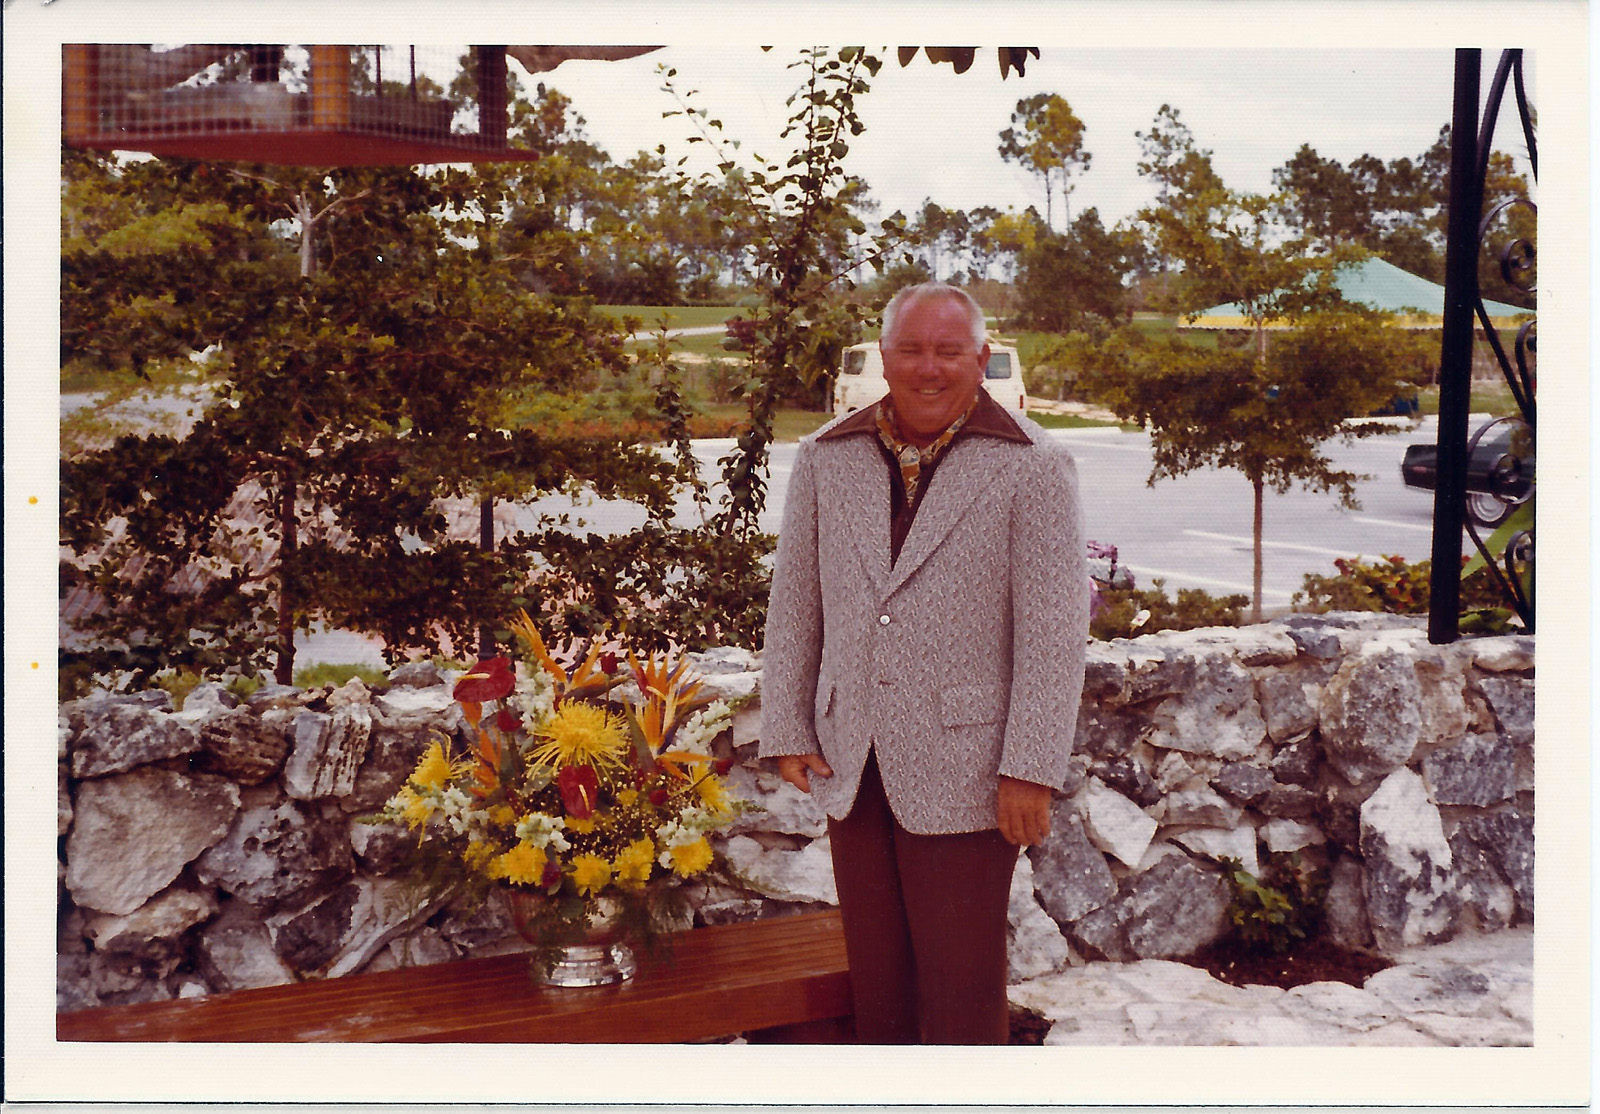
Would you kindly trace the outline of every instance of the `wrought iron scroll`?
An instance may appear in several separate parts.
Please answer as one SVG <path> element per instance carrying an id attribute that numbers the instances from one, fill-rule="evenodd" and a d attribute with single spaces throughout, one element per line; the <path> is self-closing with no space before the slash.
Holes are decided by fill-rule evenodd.
<path id="1" fill-rule="evenodd" d="M 1455 641 L 1460 631 L 1460 577 L 1463 527 L 1527 631 L 1534 629 L 1533 567 L 1534 523 L 1512 532 L 1498 556 L 1467 512 L 1469 460 L 1480 447 L 1506 440 L 1506 446 L 1475 481 L 1474 495 L 1498 502 L 1510 515 L 1533 498 L 1532 475 L 1536 427 L 1535 376 L 1530 359 L 1537 349 L 1534 321 L 1520 325 L 1509 357 L 1485 306 L 1478 278 L 1478 260 L 1490 233 L 1515 208 L 1537 212 L 1531 200 L 1520 197 L 1501 202 L 1486 214 L 1482 212 L 1494 132 L 1508 83 L 1512 86 L 1528 158 L 1536 182 L 1538 164 L 1532 112 L 1524 88 L 1522 50 L 1503 51 L 1487 96 L 1481 128 L 1477 117 L 1481 52 L 1464 48 L 1456 52 L 1444 310 L 1430 606 L 1429 639 L 1436 644 Z M 1520 416 L 1497 419 L 1467 437 L 1475 317 L 1518 406 Z M 1534 290 L 1535 245 L 1527 239 L 1511 239 L 1500 252 L 1500 272 L 1510 286 L 1530 293 Z M 1509 426 L 1510 436 L 1495 430 Z"/>

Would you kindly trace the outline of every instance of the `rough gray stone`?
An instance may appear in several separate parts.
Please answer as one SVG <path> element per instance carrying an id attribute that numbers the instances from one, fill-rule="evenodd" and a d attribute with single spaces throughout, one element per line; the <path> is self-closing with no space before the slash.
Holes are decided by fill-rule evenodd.
<path id="1" fill-rule="evenodd" d="M 193 927 L 218 913 L 218 904 L 213 894 L 173 886 L 131 913 L 124 915 L 101 914 L 87 917 L 83 933 L 98 952 L 113 952 L 142 960 L 165 960 L 181 953 L 178 938 Z"/>
<path id="2" fill-rule="evenodd" d="M 1464 665 L 1460 654 L 1431 646 L 1417 655 L 1415 665 L 1421 696 L 1421 741 L 1425 744 L 1458 738 L 1470 729 L 1472 717 L 1464 697 L 1466 682 Z"/>
<path id="3" fill-rule="evenodd" d="M 1484 807 L 1511 799 L 1516 791 L 1515 753 L 1510 742 L 1493 735 L 1468 735 L 1455 744 L 1435 751 L 1423 759 L 1422 771 L 1432 798 L 1438 805 L 1463 805 Z"/>
<path id="4" fill-rule="evenodd" d="M 64 836 L 70 831 L 73 818 L 73 810 L 69 778 L 66 764 L 58 761 L 57 837 Z"/>
<path id="5" fill-rule="evenodd" d="M 1410 760 L 1421 733 L 1421 689 L 1412 660 L 1403 650 L 1376 643 L 1358 656 L 1345 661 L 1324 690 L 1320 709 L 1321 731 L 1328 760 L 1353 784 L 1379 780 Z"/>
<path id="6" fill-rule="evenodd" d="M 1149 647 L 1136 650 L 1129 646 L 1126 685 L 1126 699 L 1128 703 L 1140 703 L 1157 698 L 1186 693 L 1195 685 L 1199 665 L 1193 655 L 1152 642 Z"/>
<path id="7" fill-rule="evenodd" d="M 1309 787 L 1315 784 L 1317 772 L 1322 763 L 1322 750 L 1319 741 L 1313 734 L 1289 742 L 1279 747 L 1270 764 L 1273 777 L 1283 784 Z"/>
<path id="8" fill-rule="evenodd" d="M 1453 930 L 1462 904 L 1451 879 L 1452 856 L 1437 808 L 1429 801 L 1420 777 L 1406 768 L 1392 772 L 1360 809 L 1360 847 L 1365 866 L 1364 894 L 1375 943 L 1386 954 L 1394 954 L 1404 947 L 1446 939 Z"/>
<path id="9" fill-rule="evenodd" d="M 321 974 L 339 952 L 350 930 L 352 912 L 361 894 L 360 884 L 351 881 L 300 909 L 277 913 L 267 919 L 266 924 L 272 935 L 274 949 L 290 968 L 300 974 Z"/>
<path id="10" fill-rule="evenodd" d="M 1318 794 L 1313 790 L 1297 785 L 1275 785 L 1256 804 L 1256 808 L 1262 815 L 1273 818 L 1306 819 L 1315 815 L 1320 801 Z"/>
<path id="11" fill-rule="evenodd" d="M 1264 669 L 1256 674 L 1257 698 L 1268 736 L 1275 742 L 1280 742 L 1312 730 L 1317 724 L 1321 685 L 1312 679 L 1313 675 L 1304 669 Z"/>
<path id="12" fill-rule="evenodd" d="M 372 703 L 372 691 L 359 677 L 352 677 L 344 685 L 331 689 L 325 698 L 326 705 L 330 710 L 357 705 L 364 706 Z"/>
<path id="13" fill-rule="evenodd" d="M 1316 660 L 1333 660 L 1341 654 L 1341 647 L 1337 634 L 1328 628 L 1329 624 L 1325 617 L 1314 615 L 1294 615 L 1283 620 L 1290 637 L 1295 643 L 1301 655 Z"/>
<path id="14" fill-rule="evenodd" d="M 134 700 L 113 696 L 84 702 L 81 707 L 81 725 L 72 744 L 71 773 L 76 778 L 99 777 L 124 772 L 146 764 L 191 754 L 200 748 L 199 735 L 191 723 L 164 710 L 153 700 Z M 170 706 L 166 692 L 160 692 L 165 701 Z"/>
<path id="15" fill-rule="evenodd" d="M 1517 809 L 1508 807 L 1482 815 L 1466 818 L 1459 824 L 1450 841 L 1453 855 L 1458 849 L 1471 857 L 1459 868 L 1469 876 L 1475 871 L 1474 896 L 1489 893 L 1492 880 L 1499 880 L 1509 887 L 1515 902 L 1511 923 L 1530 923 L 1534 918 L 1534 817 Z"/>
<path id="16" fill-rule="evenodd" d="M 1276 818 L 1266 822 L 1259 830 L 1261 840 L 1270 853 L 1291 853 L 1312 845 L 1325 843 L 1327 837 L 1313 825 L 1286 818 Z"/>
<path id="17" fill-rule="evenodd" d="M 371 712 L 365 704 L 352 702 L 337 707 L 329 716 L 304 711 L 294 720 L 294 748 L 284 767 L 283 781 L 289 796 L 304 800 L 331 796 L 348 797 L 353 792 L 358 772 L 367 755 L 373 720 Z"/>
<path id="18" fill-rule="evenodd" d="M 302 689 L 270 681 L 245 698 L 245 705 L 251 710 L 259 714 L 272 709 L 285 709 L 298 708 L 304 705 L 309 695 Z"/>
<path id="19" fill-rule="evenodd" d="M 1227 797 L 1241 804 L 1250 804 L 1266 794 L 1276 784 L 1269 771 L 1259 766 L 1243 762 L 1229 762 L 1223 764 L 1217 775 L 1212 778 L 1211 785 Z"/>
<path id="20" fill-rule="evenodd" d="M 394 729 L 384 726 L 374 727 L 369 738 L 365 760 L 357 773 L 351 793 L 341 803 L 347 812 L 368 813 L 376 811 L 405 784 L 436 733 L 423 724 L 407 729 Z"/>
<path id="21" fill-rule="evenodd" d="M 765 811 L 743 814 L 725 831 L 729 835 L 743 834 L 759 830 L 817 838 L 827 832 L 826 816 L 810 794 L 803 793 L 772 771 L 739 764 L 729 771 L 728 784 L 734 795 L 762 805 Z"/>
<path id="22" fill-rule="evenodd" d="M 730 867 L 760 895 L 787 901 L 811 902 L 835 905 L 838 901 L 828 837 L 817 838 L 798 851 L 768 850 L 750 836 L 734 836 L 725 841 L 724 854 Z"/>
<path id="23" fill-rule="evenodd" d="M 354 864 L 347 824 L 313 815 L 295 802 L 287 801 L 275 806 L 242 810 L 225 838 L 201 855 L 194 866 L 199 879 L 264 910 L 298 907 L 320 894 L 330 891 L 351 874 Z"/>
<path id="24" fill-rule="evenodd" d="M 350 841 L 352 849 L 362 867 L 376 875 L 385 875 L 397 872 L 406 866 L 418 842 L 417 834 L 401 825 L 386 823 L 369 824 L 357 821 L 350 827 Z"/>
<path id="25" fill-rule="evenodd" d="M 424 660 L 401 665 L 390 672 L 388 679 L 392 688 L 428 688 L 444 684 L 444 677 L 440 669 L 434 662 Z"/>
<path id="26" fill-rule="evenodd" d="M 1084 700 L 1093 703 L 1120 704 L 1125 703 L 1128 672 L 1125 657 L 1119 654 L 1112 656 L 1113 652 L 1103 644 L 1095 643 L 1088 648 L 1085 665 Z"/>
<path id="27" fill-rule="evenodd" d="M 1141 875 L 1121 904 L 1125 935 L 1132 953 L 1140 959 L 1186 956 L 1220 938 L 1227 929 L 1226 911 L 1229 901 L 1228 885 L 1216 871 L 1206 870 L 1180 856 L 1172 856 Z"/>
<path id="28" fill-rule="evenodd" d="M 1246 826 L 1237 828 L 1202 828 L 1184 832 L 1171 837 L 1173 841 L 1195 853 L 1220 863 L 1224 859 L 1237 860 L 1244 871 L 1258 876 L 1260 872 L 1257 833 L 1255 829 Z"/>
<path id="29" fill-rule="evenodd" d="M 1535 639 L 1529 635 L 1504 635 L 1500 636 L 1486 636 L 1466 639 L 1462 644 L 1472 655 L 1474 664 L 1480 669 L 1495 672 L 1533 670 L 1535 662 Z"/>
<path id="30" fill-rule="evenodd" d="M 185 698 L 181 714 L 187 719 L 200 719 L 215 713 L 239 707 L 239 701 L 223 684 L 216 682 L 204 682 L 196 686 Z"/>
<path id="31" fill-rule="evenodd" d="M 1255 687 L 1250 673 L 1230 658 L 1216 654 L 1197 660 L 1189 676 L 1191 681 L 1180 694 L 1167 697 L 1151 713 L 1152 730 L 1148 742 L 1157 747 L 1228 759 L 1251 758 L 1267 735 L 1255 694 Z"/>
<path id="32" fill-rule="evenodd" d="M 1052 807 L 1051 834 L 1043 843 L 1030 849 L 1028 853 L 1033 866 L 1033 884 L 1042 906 L 1056 922 L 1063 925 L 1076 921 L 1114 897 L 1117 887 L 1104 855 L 1091 844 L 1085 834 L 1082 820 L 1068 801 L 1057 800 Z"/>
<path id="33" fill-rule="evenodd" d="M 76 790 L 74 827 L 68 839 L 66 885 L 77 905 L 105 913 L 130 914 L 171 883 L 184 867 L 224 835 L 239 808 L 239 789 L 223 779 L 147 767 L 125 774 L 82 782 Z"/>
<path id="34" fill-rule="evenodd" d="M 242 902 L 226 901 L 219 916 L 201 931 L 195 950 L 196 966 L 210 986 L 219 992 L 285 984 L 295 981 L 295 975 L 274 950 L 270 932 L 252 909 Z"/>
<path id="35" fill-rule="evenodd" d="M 1081 805 L 1085 821 L 1085 832 L 1092 843 L 1101 850 L 1115 857 L 1129 867 L 1137 867 L 1158 827 L 1157 822 L 1124 796 L 1095 779 L 1089 779 L 1081 798 Z"/>
<path id="36" fill-rule="evenodd" d="M 1116 759 L 1125 756 L 1136 744 L 1148 726 L 1148 721 L 1142 716 L 1125 709 L 1110 711 L 1086 700 L 1080 703 L 1073 750 L 1081 754 Z"/>
<path id="37" fill-rule="evenodd" d="M 86 952 L 81 954 L 68 954 L 58 953 L 56 957 L 56 1008 L 58 1012 L 67 1012 L 98 1007 L 102 1002 L 90 984 L 90 957 Z"/>
<path id="38" fill-rule="evenodd" d="M 1239 822 L 1242 814 L 1240 807 L 1229 803 L 1204 784 L 1168 794 L 1165 799 L 1166 810 L 1164 822 L 1169 825 L 1186 824 L 1217 828 L 1231 828 Z"/>
<path id="39" fill-rule="evenodd" d="M 196 760 L 196 767 L 226 777 L 243 785 L 259 784 L 273 777 L 282 767 L 288 746 L 280 733 L 264 726 L 259 716 L 245 709 L 224 709 L 199 722 L 201 753 Z"/>
<path id="40" fill-rule="evenodd" d="M 1142 763 L 1129 756 L 1098 759 L 1088 762 L 1085 775 L 1095 777 L 1141 806 L 1149 806 L 1161 799 L 1161 792 Z"/>
<path id="41" fill-rule="evenodd" d="M 1123 935 L 1119 904 L 1107 904 L 1094 909 L 1079 919 L 1064 926 L 1070 944 L 1090 957 L 1117 962 L 1127 962 L 1137 958 Z"/>
<path id="42" fill-rule="evenodd" d="M 1324 931 L 1334 943 L 1351 948 L 1364 948 L 1372 945 L 1372 934 L 1365 903 L 1363 874 L 1360 860 L 1346 854 L 1340 857 L 1331 867 L 1329 888 L 1324 898 L 1323 911 Z"/>
<path id="43" fill-rule="evenodd" d="M 393 731 L 409 731 L 431 726 L 453 733 L 458 725 L 461 713 L 449 686 L 430 687 L 398 687 L 375 698 L 371 706 L 378 724 Z"/>
<path id="44" fill-rule="evenodd" d="M 521 938 L 517 933 L 506 901 L 492 894 L 490 899 L 475 903 L 464 899 L 459 899 L 451 903 L 430 921 L 445 941 L 466 951 L 482 954 L 484 949 L 503 942 L 510 938 L 520 942 Z"/>
<path id="45" fill-rule="evenodd" d="M 1533 747 L 1535 701 L 1533 680 L 1511 675 L 1477 677 L 1477 686 L 1486 699 L 1501 729 L 1517 748 L 1524 749 Z"/>
<path id="46" fill-rule="evenodd" d="M 1074 956 L 1058 925 L 1041 907 L 1036 897 L 1033 868 L 1028 855 L 1020 855 L 1013 873 L 1008 908 L 1008 984 L 1050 973 L 1069 964 Z"/>

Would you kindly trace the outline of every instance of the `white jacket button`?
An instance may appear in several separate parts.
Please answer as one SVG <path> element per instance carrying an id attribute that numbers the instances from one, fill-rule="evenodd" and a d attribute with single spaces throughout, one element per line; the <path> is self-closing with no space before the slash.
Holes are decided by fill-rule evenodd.
<path id="1" fill-rule="evenodd" d="M 879 621 L 881 625 L 889 625 L 891 621 L 889 614 L 884 614 L 879 616 Z"/>

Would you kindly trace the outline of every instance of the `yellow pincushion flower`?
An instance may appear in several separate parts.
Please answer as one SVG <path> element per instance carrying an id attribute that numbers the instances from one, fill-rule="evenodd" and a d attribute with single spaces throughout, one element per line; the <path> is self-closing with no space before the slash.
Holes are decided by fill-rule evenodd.
<path id="1" fill-rule="evenodd" d="M 565 819 L 565 830 L 580 834 L 590 834 L 596 829 L 596 820 L 592 818 L 579 818 L 568 815 Z"/>
<path id="2" fill-rule="evenodd" d="M 540 743 L 530 754 L 534 760 L 552 768 L 574 765 L 622 768 L 629 745 L 621 717 L 610 715 L 602 708 L 576 701 L 566 701 L 540 732 Z"/>
<path id="3" fill-rule="evenodd" d="M 495 858 L 495 851 L 492 845 L 476 840 L 472 840 L 463 853 L 462 858 L 467 867 L 474 871 L 483 871 L 489 862 Z"/>
<path id="4" fill-rule="evenodd" d="M 611 880 L 612 872 L 610 863 L 603 857 L 593 854 L 584 854 L 574 857 L 572 875 L 574 883 L 581 894 L 590 895 L 599 893 Z"/>
<path id="5" fill-rule="evenodd" d="M 702 838 L 694 842 L 669 848 L 672 868 L 678 875 L 686 877 L 705 870 L 713 862 L 713 852 L 708 842 Z"/>
<path id="6" fill-rule="evenodd" d="M 420 789 L 436 791 L 442 790 L 451 777 L 454 771 L 439 742 L 435 741 L 428 747 L 409 780 Z"/>
<path id="7" fill-rule="evenodd" d="M 617 796 L 618 802 L 623 808 L 632 807 L 638 798 L 638 792 L 634 789 L 628 788 L 620 791 Z"/>
<path id="8" fill-rule="evenodd" d="M 656 854 L 654 843 L 648 838 L 641 838 L 626 846 L 613 861 L 617 882 L 625 887 L 638 889 L 649 880 Z"/>
<path id="9" fill-rule="evenodd" d="M 499 827 L 509 827 L 515 823 L 516 817 L 515 811 L 508 805 L 500 804 L 490 808 L 487 813 L 490 822 Z"/>
<path id="10" fill-rule="evenodd" d="M 489 868 L 488 873 L 491 878 L 503 878 L 512 883 L 533 885 L 540 883 L 547 861 L 547 856 L 543 850 L 524 840 L 508 851 L 495 858 Z"/>

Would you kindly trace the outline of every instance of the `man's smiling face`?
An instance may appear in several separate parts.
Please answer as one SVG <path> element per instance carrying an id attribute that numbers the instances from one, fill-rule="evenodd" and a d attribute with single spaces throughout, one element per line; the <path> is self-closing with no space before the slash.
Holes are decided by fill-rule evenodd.
<path id="1" fill-rule="evenodd" d="M 901 436 L 922 447 L 933 441 L 976 397 L 990 355 L 989 345 L 975 346 L 971 321 L 963 304 L 954 298 L 928 294 L 900 307 L 893 323 L 893 333 L 879 341 L 886 377 Z"/>

